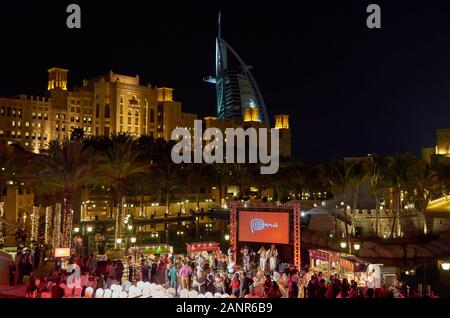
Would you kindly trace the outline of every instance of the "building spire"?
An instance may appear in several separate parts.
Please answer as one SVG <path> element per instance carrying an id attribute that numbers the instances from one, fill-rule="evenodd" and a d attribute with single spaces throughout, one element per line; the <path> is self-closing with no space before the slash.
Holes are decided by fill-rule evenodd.
<path id="1" fill-rule="evenodd" d="M 221 36 L 221 11 L 219 11 L 218 18 L 218 38 L 220 42 Z"/>

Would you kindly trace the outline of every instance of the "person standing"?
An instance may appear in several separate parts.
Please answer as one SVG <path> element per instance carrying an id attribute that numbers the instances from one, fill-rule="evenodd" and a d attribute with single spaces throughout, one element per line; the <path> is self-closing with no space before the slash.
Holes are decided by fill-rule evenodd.
<path id="1" fill-rule="evenodd" d="M 250 258 L 249 251 L 247 246 L 244 246 L 244 248 L 242 248 L 240 252 L 241 252 L 243 260 L 243 265 L 244 271 L 248 271 L 250 267 Z"/>
<path id="2" fill-rule="evenodd" d="M 170 278 L 170 287 L 173 288 L 177 289 L 177 268 L 175 264 L 171 264 L 170 271 L 169 270 Z"/>
<path id="3" fill-rule="evenodd" d="M 240 282 L 239 273 L 235 273 L 232 280 L 231 284 L 232 290 L 232 295 L 239 297 L 240 295 Z"/>
<path id="4" fill-rule="evenodd" d="M 40 263 L 41 251 L 39 245 L 37 245 L 34 251 L 34 269 L 38 268 Z"/>
<path id="5" fill-rule="evenodd" d="M 191 269 L 184 260 L 182 263 L 182 267 L 180 269 L 181 284 L 181 288 L 184 289 L 189 289 L 189 277 L 191 273 Z"/>
<path id="6" fill-rule="evenodd" d="M 149 280 L 149 270 L 148 261 L 147 261 L 144 259 L 142 259 L 141 264 L 141 280 L 144 282 L 148 282 Z"/>
<path id="7" fill-rule="evenodd" d="M 16 265 L 13 261 L 10 261 L 9 264 L 9 286 L 14 286 L 16 271 L 17 270 Z"/>
<path id="8" fill-rule="evenodd" d="M 96 270 L 96 262 L 95 258 L 93 254 L 90 254 L 88 259 L 87 262 L 86 266 L 89 273 L 89 274 L 93 274 Z"/>
<path id="9" fill-rule="evenodd" d="M 51 298 L 62 298 L 65 296 L 65 292 L 63 288 L 60 285 L 60 278 L 58 278 L 53 286 L 51 290 Z"/>
<path id="10" fill-rule="evenodd" d="M 277 260 L 278 252 L 274 244 L 272 244 L 269 253 L 270 256 L 269 261 L 270 270 L 273 274 L 273 271 L 275 271 L 277 263 Z"/>
<path id="11" fill-rule="evenodd" d="M 258 252 L 259 256 L 260 263 L 260 267 L 263 272 L 265 272 L 266 263 L 267 259 L 267 252 L 263 245 Z"/>

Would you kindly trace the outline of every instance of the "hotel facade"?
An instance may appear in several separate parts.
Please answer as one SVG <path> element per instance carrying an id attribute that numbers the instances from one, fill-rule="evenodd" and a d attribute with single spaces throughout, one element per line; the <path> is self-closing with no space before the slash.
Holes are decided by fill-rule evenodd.
<path id="1" fill-rule="evenodd" d="M 85 136 L 109 135 L 113 133 L 127 132 L 134 136 L 148 135 L 169 140 L 171 135 L 171 131 L 178 126 L 192 128 L 197 115 L 183 112 L 181 103 L 173 100 L 173 88 L 141 85 L 139 76 L 128 76 L 117 74 L 111 71 L 105 75 L 92 79 L 84 80 L 81 87 L 68 91 L 68 69 L 52 68 L 48 70 L 48 89 L 44 96 L 36 96 L 20 95 L 14 98 L 6 98 L 0 97 L 0 139 L 9 144 L 19 144 L 27 150 L 35 152 L 45 148 L 49 140 L 69 138 L 74 129 L 78 128 L 83 130 Z"/>

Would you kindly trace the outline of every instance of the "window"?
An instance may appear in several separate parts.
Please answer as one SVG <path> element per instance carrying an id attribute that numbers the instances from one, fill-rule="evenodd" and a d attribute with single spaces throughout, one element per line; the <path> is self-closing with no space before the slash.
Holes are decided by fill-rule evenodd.
<path id="1" fill-rule="evenodd" d="M 28 127 L 29 127 L 29 122 L 25 122 L 25 126 Z"/>
<path id="2" fill-rule="evenodd" d="M 72 105 L 71 110 L 72 113 L 75 112 L 75 109 Z"/>
<path id="3" fill-rule="evenodd" d="M 105 104 L 105 118 L 110 118 L 110 108 L 109 104 Z"/>
<path id="4" fill-rule="evenodd" d="M 17 134 L 16 133 L 15 131 L 12 131 L 11 134 L 13 137 Z"/>
<path id="5" fill-rule="evenodd" d="M 15 124 L 15 121 L 12 121 L 12 125 L 14 128 Z"/>
<path id="6" fill-rule="evenodd" d="M 99 108 L 100 108 L 99 104 L 97 104 L 96 107 L 96 118 L 99 118 L 99 114 L 100 110 Z"/>
<path id="7" fill-rule="evenodd" d="M 1 112 L 0 110 L 2 116 L 5 116 L 5 108 L 3 105 L 1 108 Z"/>
<path id="8" fill-rule="evenodd" d="M 16 115 L 16 108 L 13 108 L 12 111 L 12 116 L 15 117 Z"/>
<path id="9" fill-rule="evenodd" d="M 56 119 L 59 119 L 60 117 L 59 113 L 56 113 Z M 34 114 L 34 113 L 33 112 L 33 114 Z"/>
<path id="10" fill-rule="evenodd" d="M 44 120 L 48 120 L 48 114 L 44 114 Z"/>
<path id="11" fill-rule="evenodd" d="M 4 131 L 2 130 L 0 130 L 0 136 L 3 136 L 4 135 Z"/>
<path id="12" fill-rule="evenodd" d="M 17 133 L 17 137 L 20 138 L 21 138 L 21 131 L 18 131 Z"/>
<path id="13" fill-rule="evenodd" d="M 80 107 L 77 107 L 77 113 L 80 113 L 81 111 Z M 78 101 L 78 103 L 79 103 L 79 102 Z"/>
<path id="14" fill-rule="evenodd" d="M 71 117 L 70 121 L 73 122 L 74 122 L 74 117 Z"/>
<path id="15" fill-rule="evenodd" d="M 17 123 L 18 128 L 19 127 L 21 127 L 21 122 L 19 120 Z"/>
<path id="16" fill-rule="evenodd" d="M 59 131 L 59 124 L 56 124 L 55 129 L 56 127 L 56 131 Z"/>
<path id="17" fill-rule="evenodd" d="M 123 124 L 123 116 L 120 116 L 120 124 Z"/>
<path id="18" fill-rule="evenodd" d="M 18 110 L 18 117 L 21 118 L 22 116 L 22 110 L 20 107 Z"/>
<path id="19" fill-rule="evenodd" d="M 10 118 L 11 114 L 11 107 L 8 107 L 7 110 L 7 116 L 9 116 Z"/>
<path id="20" fill-rule="evenodd" d="M 24 145 L 27 147 L 29 146 L 29 143 L 27 142 L 26 141 Z"/>
<path id="21" fill-rule="evenodd" d="M 87 123 L 87 118 L 85 117 L 83 117 L 83 123 Z"/>
<path id="22" fill-rule="evenodd" d="M 41 128 L 41 123 L 38 123 L 37 126 L 39 128 Z"/>
<path id="23" fill-rule="evenodd" d="M 29 132 L 25 132 L 25 136 L 28 140 L 29 136 Z"/>
<path id="24" fill-rule="evenodd" d="M 80 122 L 80 118 L 78 115 L 75 119 L 75 120 L 78 124 Z"/>
<path id="25" fill-rule="evenodd" d="M 120 107 L 120 114 L 123 114 L 123 104 L 121 104 Z"/>
<path id="26" fill-rule="evenodd" d="M 139 125 L 139 119 L 137 116 L 135 119 L 135 124 L 136 126 Z"/>
<path id="27" fill-rule="evenodd" d="M 131 125 L 131 117 L 128 117 L 128 125 Z"/>
<path id="28" fill-rule="evenodd" d="M 60 130 L 65 131 L 65 125 L 62 125 L 62 129 Z"/>
<path id="29" fill-rule="evenodd" d="M 42 118 L 42 114 L 40 113 L 38 113 L 38 119 L 41 120 Z"/>
<path id="30" fill-rule="evenodd" d="M 109 127 L 104 127 L 104 134 L 105 136 L 109 136 Z"/>

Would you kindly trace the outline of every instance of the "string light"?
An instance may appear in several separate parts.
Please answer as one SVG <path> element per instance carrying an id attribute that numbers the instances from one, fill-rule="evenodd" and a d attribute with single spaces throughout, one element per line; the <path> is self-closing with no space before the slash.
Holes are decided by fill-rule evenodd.
<path id="1" fill-rule="evenodd" d="M 39 223 L 39 207 L 33 206 L 33 210 L 31 218 L 31 238 L 36 242 L 38 241 Z"/>
<path id="2" fill-rule="evenodd" d="M 50 231 L 51 221 L 52 211 L 52 207 L 50 206 L 46 208 L 45 221 L 45 227 L 44 240 L 45 244 L 49 244 L 50 242 L 50 235 L 51 237 Z"/>
<path id="3" fill-rule="evenodd" d="M 55 208 L 55 215 L 53 231 L 53 246 L 56 247 L 60 247 L 61 241 L 61 203 L 56 203 Z"/>
<path id="4" fill-rule="evenodd" d="M 0 202 L 0 243 L 2 243 L 4 242 L 3 229 L 3 225 L 4 209 L 4 202 Z"/>

